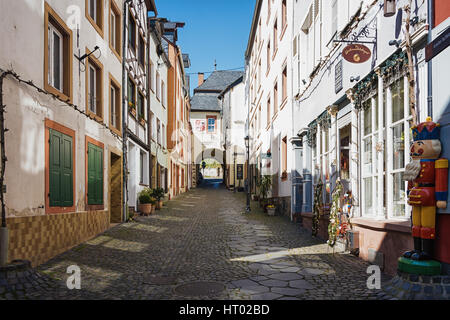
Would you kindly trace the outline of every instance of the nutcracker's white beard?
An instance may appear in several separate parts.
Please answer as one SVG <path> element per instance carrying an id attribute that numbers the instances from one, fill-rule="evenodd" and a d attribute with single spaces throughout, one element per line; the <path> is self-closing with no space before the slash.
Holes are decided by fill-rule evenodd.
<path id="1" fill-rule="evenodd" d="M 413 160 L 408 164 L 406 165 L 405 170 L 403 177 L 404 180 L 407 181 L 412 181 L 417 178 L 421 170 L 421 165 L 420 160 Z"/>

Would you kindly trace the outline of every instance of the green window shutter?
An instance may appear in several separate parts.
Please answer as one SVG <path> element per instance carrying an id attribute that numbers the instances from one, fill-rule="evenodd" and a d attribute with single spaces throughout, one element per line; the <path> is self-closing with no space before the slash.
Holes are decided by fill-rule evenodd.
<path id="1" fill-rule="evenodd" d="M 88 205 L 103 205 L 103 150 L 100 148 L 88 142 Z"/>
<path id="2" fill-rule="evenodd" d="M 51 207 L 69 207 L 73 206 L 73 171 L 72 148 L 72 137 L 66 135 L 54 130 L 49 129 L 49 144 L 50 142 L 49 151 L 49 196 L 50 200 L 49 202 Z"/>

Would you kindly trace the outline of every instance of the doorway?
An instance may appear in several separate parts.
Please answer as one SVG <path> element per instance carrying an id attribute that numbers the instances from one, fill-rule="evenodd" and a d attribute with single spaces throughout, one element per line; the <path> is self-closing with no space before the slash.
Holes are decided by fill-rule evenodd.
<path id="1" fill-rule="evenodd" d="M 350 146 L 351 138 L 351 124 L 349 124 L 339 129 L 339 172 L 341 181 L 344 187 L 344 193 L 350 189 L 350 179 L 351 175 L 350 170 L 350 152 L 351 144 Z"/>
<path id="2" fill-rule="evenodd" d="M 110 223 L 118 223 L 122 222 L 122 160 L 120 156 L 112 152 L 110 154 Z"/>

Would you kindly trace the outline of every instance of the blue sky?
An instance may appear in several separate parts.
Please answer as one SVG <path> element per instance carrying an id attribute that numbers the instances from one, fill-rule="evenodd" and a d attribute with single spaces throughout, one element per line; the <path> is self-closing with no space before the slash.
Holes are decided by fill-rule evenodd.
<path id="1" fill-rule="evenodd" d="M 216 58 L 218 70 L 238 68 L 244 66 L 244 57 L 252 20 L 255 0 L 155 0 L 159 17 L 167 18 L 172 21 L 186 22 L 185 28 L 179 29 L 179 37 L 178 44 L 184 53 L 189 53 L 191 61 L 191 68 L 185 71 L 196 74 L 190 75 L 191 89 L 195 88 L 198 82 L 196 73 L 205 71 L 205 78 L 209 77 L 209 71 L 214 71 L 214 62 Z"/>

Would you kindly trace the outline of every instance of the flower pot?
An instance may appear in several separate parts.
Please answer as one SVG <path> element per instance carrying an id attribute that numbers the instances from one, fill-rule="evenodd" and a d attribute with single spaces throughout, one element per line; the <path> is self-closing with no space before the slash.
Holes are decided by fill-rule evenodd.
<path id="1" fill-rule="evenodd" d="M 154 205 L 152 205 L 151 214 L 155 214 L 156 206 Z"/>
<path id="2" fill-rule="evenodd" d="M 275 216 L 275 210 L 277 209 L 273 208 L 267 208 L 267 215 L 270 216 Z"/>
<path id="3" fill-rule="evenodd" d="M 153 209 L 152 206 L 153 208 L 152 204 L 139 204 L 138 207 L 139 211 L 143 214 L 147 216 L 151 214 Z"/>
<path id="4" fill-rule="evenodd" d="M 163 207 L 163 201 L 161 200 L 162 201 L 158 201 L 156 204 L 156 209 L 159 210 Z"/>

